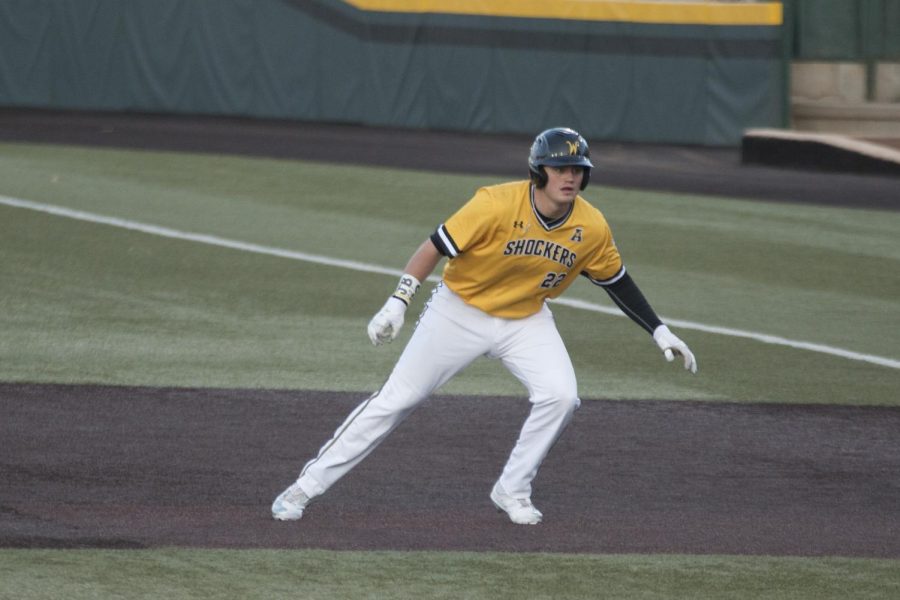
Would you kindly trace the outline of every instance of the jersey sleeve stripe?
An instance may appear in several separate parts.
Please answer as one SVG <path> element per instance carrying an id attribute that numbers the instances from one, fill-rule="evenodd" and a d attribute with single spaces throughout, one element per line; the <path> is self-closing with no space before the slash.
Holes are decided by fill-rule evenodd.
<path id="1" fill-rule="evenodd" d="M 434 244 L 442 254 L 451 258 L 458 256 L 459 250 L 455 242 L 443 223 L 436 230 L 431 238 Z"/>
<path id="2" fill-rule="evenodd" d="M 603 287 L 614 284 L 618 281 L 625 275 L 626 271 L 624 264 L 620 269 L 615 275 L 610 278 L 601 280 L 591 277 L 588 273 L 583 271 L 581 274 L 584 276 L 594 284 Z"/>

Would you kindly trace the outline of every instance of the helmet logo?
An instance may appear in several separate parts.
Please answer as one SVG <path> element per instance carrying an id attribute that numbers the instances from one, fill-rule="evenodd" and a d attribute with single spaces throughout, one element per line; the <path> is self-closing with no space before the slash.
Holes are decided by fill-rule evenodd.
<path id="1" fill-rule="evenodd" d="M 569 140 L 566 140 L 566 144 L 568 145 L 569 153 L 569 155 L 577 155 L 578 150 L 579 146 L 578 142 L 574 142 Z"/>

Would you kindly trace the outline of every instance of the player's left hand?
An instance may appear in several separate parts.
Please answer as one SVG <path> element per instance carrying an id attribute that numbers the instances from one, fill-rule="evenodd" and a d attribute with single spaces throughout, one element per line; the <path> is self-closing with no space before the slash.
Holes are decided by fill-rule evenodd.
<path id="1" fill-rule="evenodd" d="M 693 354 L 685 343 L 671 332 L 666 325 L 660 325 L 654 330 L 653 335 L 654 340 L 659 347 L 664 353 L 666 360 L 670 362 L 674 360 L 675 355 L 679 355 L 683 357 L 684 361 L 684 368 L 694 374 L 697 372 L 697 363 Z"/>
<path id="2" fill-rule="evenodd" d="M 397 298 L 392 296 L 387 301 L 380 311 L 373 317 L 368 325 L 367 332 L 372 343 L 377 346 L 394 340 L 399 332 L 404 322 L 404 317 L 407 307 L 405 303 Z"/>

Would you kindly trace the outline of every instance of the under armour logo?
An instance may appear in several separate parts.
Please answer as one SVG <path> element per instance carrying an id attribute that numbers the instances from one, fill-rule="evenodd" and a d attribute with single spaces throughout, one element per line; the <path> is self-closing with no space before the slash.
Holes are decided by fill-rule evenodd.
<path id="1" fill-rule="evenodd" d="M 525 227 L 524 221 L 515 221 L 514 224 L 514 228 L 520 228 L 524 229 Z"/>
<path id="2" fill-rule="evenodd" d="M 579 227 L 577 228 L 576 228 L 571 238 L 570 239 L 571 241 L 580 242 L 584 240 L 582 238 L 583 228 Z"/>

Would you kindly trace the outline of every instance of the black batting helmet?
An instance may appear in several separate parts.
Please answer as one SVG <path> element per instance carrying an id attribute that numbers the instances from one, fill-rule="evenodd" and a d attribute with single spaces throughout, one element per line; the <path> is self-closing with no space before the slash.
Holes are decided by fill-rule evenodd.
<path id="1" fill-rule="evenodd" d="M 531 176 L 538 188 L 542 188 L 547 183 L 547 176 L 542 166 L 580 166 L 584 168 L 584 175 L 581 185 L 581 191 L 587 187 L 590 177 L 590 171 L 593 166 L 589 158 L 590 154 L 587 142 L 580 134 L 572 129 L 559 127 L 546 130 L 537 135 L 531 147 L 528 163 Z"/>

